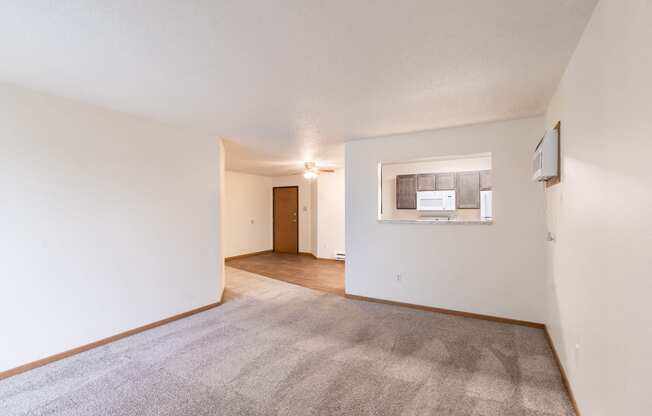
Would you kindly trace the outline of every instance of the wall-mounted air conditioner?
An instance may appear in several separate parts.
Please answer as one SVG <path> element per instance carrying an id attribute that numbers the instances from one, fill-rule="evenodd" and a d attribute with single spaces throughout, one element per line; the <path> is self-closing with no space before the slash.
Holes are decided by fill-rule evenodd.
<path id="1" fill-rule="evenodd" d="M 557 176 L 558 175 L 559 151 L 559 135 L 557 129 L 548 130 L 537 146 L 533 156 L 533 174 L 532 179 L 535 181 L 545 181 Z"/>

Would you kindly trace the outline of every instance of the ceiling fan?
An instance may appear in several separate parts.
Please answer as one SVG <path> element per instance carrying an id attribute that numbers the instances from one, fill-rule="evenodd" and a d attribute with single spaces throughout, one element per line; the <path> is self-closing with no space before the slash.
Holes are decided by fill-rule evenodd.
<path id="1" fill-rule="evenodd" d="M 310 162 L 304 162 L 305 169 L 303 175 L 305 179 L 315 179 L 321 173 L 333 173 L 335 169 L 325 169 L 317 167 L 315 162 L 314 161 Z"/>

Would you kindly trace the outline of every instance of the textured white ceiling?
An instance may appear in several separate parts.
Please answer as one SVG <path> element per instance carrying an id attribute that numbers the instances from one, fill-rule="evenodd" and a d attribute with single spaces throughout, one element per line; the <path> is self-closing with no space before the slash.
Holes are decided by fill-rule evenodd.
<path id="1" fill-rule="evenodd" d="M 343 140 L 539 114 L 545 109 L 594 6 L 596 0 L 422 0 L 285 0 L 281 1 L 117 0 L 94 1 L 86 0 L 3 0 L 0 4 L 0 80 L 179 125 L 205 130 L 228 139 L 227 163 L 230 169 L 269 174 L 282 174 L 301 167 L 301 160 L 314 158 L 328 164 L 341 164 Z"/>

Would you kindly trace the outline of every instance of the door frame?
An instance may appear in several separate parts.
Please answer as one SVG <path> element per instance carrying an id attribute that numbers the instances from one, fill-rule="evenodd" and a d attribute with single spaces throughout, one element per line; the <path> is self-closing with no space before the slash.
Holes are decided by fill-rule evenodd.
<path id="1" fill-rule="evenodd" d="M 296 229 L 296 233 L 297 249 L 296 254 L 300 253 L 299 252 L 299 218 L 300 214 L 299 209 L 299 186 L 280 186 L 272 188 L 273 192 L 272 191 L 273 196 L 272 205 L 273 213 L 272 211 L 273 245 L 273 251 L 276 252 L 276 241 L 275 236 L 276 238 L 275 221 L 275 197 L 276 199 L 275 191 L 276 189 L 293 188 L 297 188 L 297 199 L 296 210 L 297 214 Z"/>

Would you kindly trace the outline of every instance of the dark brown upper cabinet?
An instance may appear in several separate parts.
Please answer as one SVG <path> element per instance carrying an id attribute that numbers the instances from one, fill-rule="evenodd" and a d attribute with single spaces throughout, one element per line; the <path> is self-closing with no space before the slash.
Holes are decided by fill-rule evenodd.
<path id="1" fill-rule="evenodd" d="M 480 190 L 491 190 L 492 188 L 492 183 L 491 170 L 486 170 L 484 171 L 480 171 Z"/>
<path id="2" fill-rule="evenodd" d="M 478 170 L 474 172 L 457 172 L 457 183 L 456 196 L 457 208 L 462 209 L 480 209 L 480 174 Z"/>
<path id="3" fill-rule="evenodd" d="M 435 185 L 435 174 L 417 174 L 417 191 L 432 191 L 436 190 Z"/>
<path id="4" fill-rule="evenodd" d="M 435 175 L 436 179 L 436 190 L 455 190 L 456 186 L 455 173 L 439 173 Z"/>
<path id="5" fill-rule="evenodd" d="M 396 209 L 416 209 L 417 175 L 414 174 L 410 175 L 396 175 Z"/>

